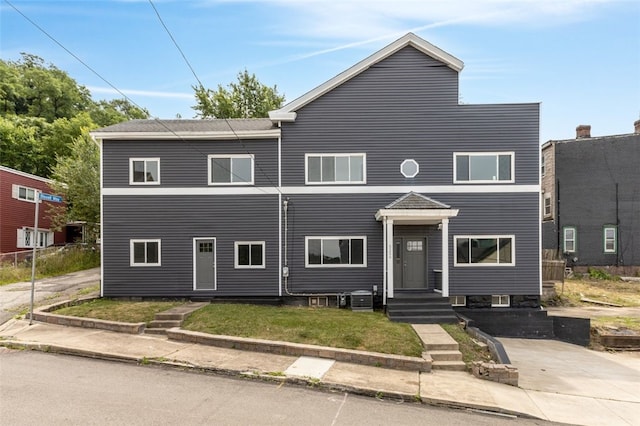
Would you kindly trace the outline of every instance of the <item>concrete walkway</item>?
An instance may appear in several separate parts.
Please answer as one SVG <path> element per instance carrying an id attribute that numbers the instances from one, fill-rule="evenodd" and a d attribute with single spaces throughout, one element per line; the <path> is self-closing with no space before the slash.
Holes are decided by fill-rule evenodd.
<path id="1" fill-rule="evenodd" d="M 596 353 L 592 355 L 594 364 L 588 364 L 576 355 L 591 351 L 572 345 L 564 346 L 553 341 L 532 340 L 522 344 L 519 339 L 503 339 L 511 358 L 520 369 L 521 388 L 478 379 L 466 372 L 448 371 L 433 371 L 429 373 L 395 370 L 310 357 L 300 357 L 243 351 L 175 341 L 156 335 L 130 334 L 38 323 L 29 326 L 28 321 L 12 319 L 0 327 L 0 346 L 16 346 L 39 350 L 145 364 L 161 364 L 169 367 L 188 368 L 228 375 L 256 378 L 350 392 L 365 395 L 414 401 L 418 398 L 425 403 L 475 409 L 582 425 L 640 425 L 640 402 L 638 394 L 640 379 L 640 360 L 631 355 L 613 355 Z M 585 365 L 583 370 L 574 373 L 582 378 L 560 390 L 558 383 L 568 380 L 560 372 L 576 365 Z M 545 375 L 536 359 L 543 363 L 547 359 L 555 359 L 557 370 Z M 543 355 L 533 349 L 547 346 L 550 352 Z M 578 386 L 582 392 L 570 391 Z"/>

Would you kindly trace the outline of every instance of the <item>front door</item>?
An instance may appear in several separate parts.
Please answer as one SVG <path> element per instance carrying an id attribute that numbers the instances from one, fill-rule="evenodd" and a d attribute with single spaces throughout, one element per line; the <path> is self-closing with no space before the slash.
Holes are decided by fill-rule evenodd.
<path id="1" fill-rule="evenodd" d="M 196 238 L 194 241 L 194 290 L 216 290 L 216 264 L 215 255 L 216 249 L 215 238 Z"/>
<path id="2" fill-rule="evenodd" d="M 428 285 L 427 280 L 427 239 L 424 237 L 396 237 L 394 240 L 394 287 L 400 289 L 426 289 Z"/>

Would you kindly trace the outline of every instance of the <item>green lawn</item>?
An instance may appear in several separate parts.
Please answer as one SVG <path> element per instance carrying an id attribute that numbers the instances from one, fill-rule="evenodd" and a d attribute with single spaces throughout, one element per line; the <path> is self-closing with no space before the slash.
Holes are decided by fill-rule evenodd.
<path id="1" fill-rule="evenodd" d="M 177 306 L 184 304 L 184 302 L 174 301 L 168 302 L 160 301 L 158 302 L 154 301 L 138 302 L 114 300 L 103 298 L 101 299 L 94 299 L 87 302 L 72 306 L 59 309 L 54 312 L 55 314 L 98 319 L 130 323 L 149 322 L 153 320 L 156 313 L 165 311 Z"/>
<path id="2" fill-rule="evenodd" d="M 349 310 L 329 308 L 279 307 L 231 304 L 211 304 L 195 312 L 185 321 L 182 328 L 206 333 L 291 342 L 410 356 L 421 356 L 423 349 L 419 338 L 408 324 L 390 322 L 384 314 L 377 312 L 353 312 Z"/>

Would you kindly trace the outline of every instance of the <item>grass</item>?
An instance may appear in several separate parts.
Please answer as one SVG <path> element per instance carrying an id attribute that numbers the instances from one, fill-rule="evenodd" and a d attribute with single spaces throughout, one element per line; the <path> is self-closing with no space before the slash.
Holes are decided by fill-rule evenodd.
<path id="1" fill-rule="evenodd" d="M 565 279 L 564 287 L 560 284 L 556 284 L 556 289 L 557 297 L 549 304 L 557 306 L 594 306 L 594 304 L 581 301 L 582 297 L 586 298 L 616 304 L 627 307 L 640 306 L 640 283 L 636 282 L 628 282 L 616 280 L 569 279 Z"/>
<path id="2" fill-rule="evenodd" d="M 464 329 L 461 324 L 440 324 L 450 336 L 458 343 L 460 352 L 462 353 L 463 360 L 468 367 L 475 361 L 484 361 L 486 362 L 492 360 L 491 354 L 487 347 L 478 345 Z"/>
<path id="3" fill-rule="evenodd" d="M 317 345 L 341 348 L 420 357 L 423 349 L 419 338 L 408 324 L 392 323 L 381 313 L 354 312 L 347 310 L 328 308 L 279 307 L 231 304 L 210 304 L 190 315 L 181 327 L 188 330 L 216 334 Z"/>
<path id="4" fill-rule="evenodd" d="M 80 317 L 91 318 L 130 323 L 149 322 L 153 320 L 156 313 L 168 310 L 176 306 L 184 304 L 184 302 L 176 301 L 147 301 L 139 302 L 115 300 L 104 298 L 100 298 L 76 305 L 59 309 L 55 311 L 56 314 Z"/>
<path id="5" fill-rule="evenodd" d="M 49 254 L 36 257 L 36 279 L 56 276 L 100 266 L 100 255 L 99 251 L 88 248 L 76 247 L 71 248 L 64 248 Z M 7 265 L 0 266 L 0 286 L 16 282 L 30 281 L 32 272 L 30 262 L 23 262 L 17 265 L 19 266 Z"/>
<path id="6" fill-rule="evenodd" d="M 635 331 L 636 333 L 640 333 L 640 318 L 634 317 L 612 316 L 604 316 L 600 317 L 596 317 L 591 319 L 591 325 L 596 328 L 600 330 L 613 329 L 622 329 Z"/>

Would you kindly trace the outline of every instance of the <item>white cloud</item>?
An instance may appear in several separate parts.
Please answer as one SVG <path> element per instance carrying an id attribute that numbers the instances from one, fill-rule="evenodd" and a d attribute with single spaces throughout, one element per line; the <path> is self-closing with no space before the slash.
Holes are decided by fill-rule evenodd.
<path id="1" fill-rule="evenodd" d="M 109 87 L 93 87 L 87 87 L 91 93 L 98 93 L 117 96 L 122 96 L 122 94 L 129 96 L 137 96 L 155 98 L 191 99 L 192 101 L 194 98 L 194 94 L 192 93 L 166 92 L 162 91 L 151 91 L 127 89 L 122 89 L 119 91 Z"/>

